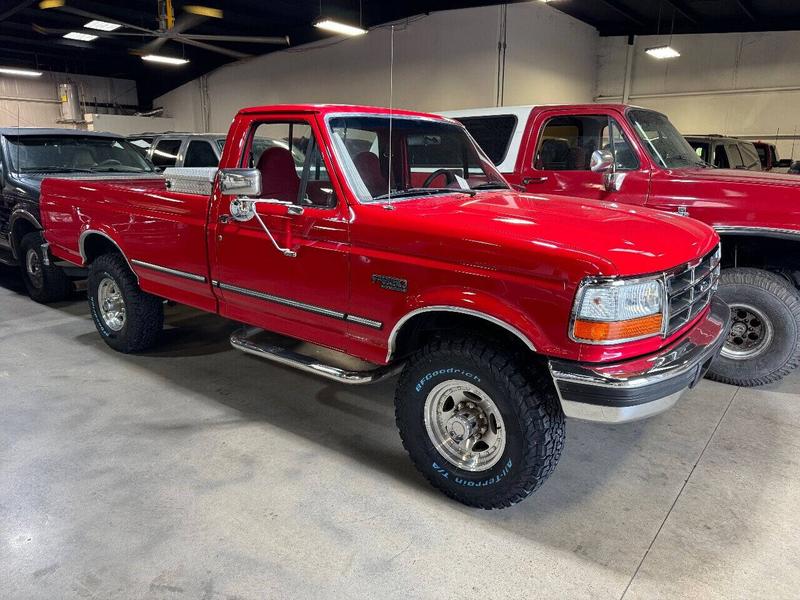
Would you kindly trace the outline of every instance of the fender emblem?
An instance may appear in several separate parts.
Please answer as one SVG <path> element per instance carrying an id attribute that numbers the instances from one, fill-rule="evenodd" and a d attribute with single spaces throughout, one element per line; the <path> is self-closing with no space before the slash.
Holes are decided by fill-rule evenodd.
<path id="1" fill-rule="evenodd" d="M 399 292 L 407 292 L 408 284 L 407 280 L 390 276 L 377 274 L 372 274 L 372 282 L 378 284 L 383 289 Z"/>
<path id="2" fill-rule="evenodd" d="M 676 211 L 678 215 L 682 216 L 687 217 L 689 216 L 689 212 L 686 206 L 678 206 Z"/>

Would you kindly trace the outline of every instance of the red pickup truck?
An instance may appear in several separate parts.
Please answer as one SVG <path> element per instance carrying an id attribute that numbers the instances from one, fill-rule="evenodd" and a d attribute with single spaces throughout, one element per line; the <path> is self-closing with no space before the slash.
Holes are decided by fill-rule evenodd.
<path id="1" fill-rule="evenodd" d="M 508 180 L 518 188 L 532 193 L 602 200 L 635 207 L 649 207 L 696 218 L 714 227 L 722 238 L 722 271 L 719 294 L 732 308 L 733 324 L 719 359 L 713 363 L 708 376 L 719 381 L 744 386 L 760 385 L 781 379 L 800 364 L 800 180 L 792 175 L 715 168 L 703 161 L 663 114 L 637 107 L 615 104 L 512 106 L 441 113 L 462 122 Z"/>
<path id="2" fill-rule="evenodd" d="M 234 348 L 345 383 L 368 383 L 402 370 L 396 393 L 396 416 L 403 442 L 416 466 L 436 487 L 465 504 L 487 508 L 506 507 L 528 496 L 552 473 L 563 449 L 565 416 L 617 423 L 646 417 L 667 409 L 703 376 L 725 339 L 731 311 L 714 294 L 719 273 L 719 240 L 713 229 L 697 221 L 655 211 L 521 193 L 511 188 L 459 124 L 431 115 L 364 107 L 291 105 L 243 109 L 233 121 L 218 169 L 166 171 L 165 179 L 109 182 L 47 179 L 42 186 L 42 215 L 50 254 L 91 269 L 88 282 L 90 312 L 102 339 L 119 352 L 140 352 L 156 343 L 163 324 L 163 298 L 189 305 L 247 324 L 230 338 Z M 275 333 L 341 353 L 321 362 L 318 351 L 300 353 L 295 342 L 274 342 Z M 364 362 L 357 370 L 342 364 L 349 355 Z"/>

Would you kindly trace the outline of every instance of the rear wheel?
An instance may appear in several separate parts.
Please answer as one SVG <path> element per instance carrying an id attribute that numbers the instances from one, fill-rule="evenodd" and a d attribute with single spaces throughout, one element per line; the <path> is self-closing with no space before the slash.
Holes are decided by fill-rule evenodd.
<path id="1" fill-rule="evenodd" d="M 756 386 L 778 381 L 795 369 L 800 361 L 800 295 L 794 286 L 779 275 L 763 270 L 751 268 L 735 268 L 722 270 L 718 294 L 731 308 L 732 325 L 727 339 L 720 355 L 712 364 L 708 374 L 709 378 L 726 383 L 743 386 Z"/>
<path id="2" fill-rule="evenodd" d="M 118 351 L 125 353 L 141 351 L 154 346 L 163 327 L 163 304 L 160 299 L 144 292 L 140 289 L 133 273 L 122 256 L 118 254 L 107 254 L 97 258 L 91 265 L 88 281 L 88 299 L 92 317 L 98 331 L 108 345 Z"/>
<path id="3" fill-rule="evenodd" d="M 45 242 L 41 232 L 31 232 L 24 236 L 19 245 L 19 259 L 23 282 L 30 297 L 37 302 L 44 303 L 50 303 L 65 300 L 69 296 L 71 289 L 71 282 L 62 269 L 51 265 L 46 265 L 42 246 Z"/>
<path id="4" fill-rule="evenodd" d="M 396 417 L 402 440 L 415 465 L 432 484 L 450 497 L 467 505 L 488 509 L 511 506 L 534 492 L 553 472 L 562 452 L 565 437 L 564 417 L 551 380 L 545 373 L 536 371 L 508 352 L 497 349 L 480 339 L 445 339 L 431 342 L 412 357 L 403 371 L 396 394 Z"/>

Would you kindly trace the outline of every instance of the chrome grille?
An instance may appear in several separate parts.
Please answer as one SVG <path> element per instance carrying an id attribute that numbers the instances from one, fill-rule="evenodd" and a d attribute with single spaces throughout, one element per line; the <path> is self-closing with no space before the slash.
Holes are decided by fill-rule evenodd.
<path id="1" fill-rule="evenodd" d="M 666 324 L 666 335 L 670 336 L 693 319 L 708 305 L 717 287 L 720 273 L 720 249 L 718 245 L 714 250 L 705 256 L 698 262 L 690 263 L 686 269 L 667 276 L 666 283 L 666 289 L 668 300 Z"/>

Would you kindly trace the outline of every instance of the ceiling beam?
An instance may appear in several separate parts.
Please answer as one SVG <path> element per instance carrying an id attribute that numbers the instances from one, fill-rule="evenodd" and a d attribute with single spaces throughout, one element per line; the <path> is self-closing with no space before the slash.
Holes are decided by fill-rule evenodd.
<path id="1" fill-rule="evenodd" d="M 0 22 L 1 22 L 22 11 L 34 4 L 36 0 L 25 0 L 20 2 L 8 9 L 0 13 Z"/>
<path id="2" fill-rule="evenodd" d="M 700 21 L 698 17 L 689 9 L 683 4 L 682 0 L 664 0 L 666 5 L 672 6 L 674 10 L 680 14 L 685 18 L 695 25 L 699 25 Z"/>
<path id="3" fill-rule="evenodd" d="M 751 21 L 757 21 L 757 18 L 751 4 L 750 0 L 736 0 L 736 2 L 739 7 Z"/>
<path id="4" fill-rule="evenodd" d="M 618 0 L 600 0 L 600 2 L 613 10 L 630 21 L 642 27 L 646 27 L 645 22 L 633 14 L 631 9 Z"/>

